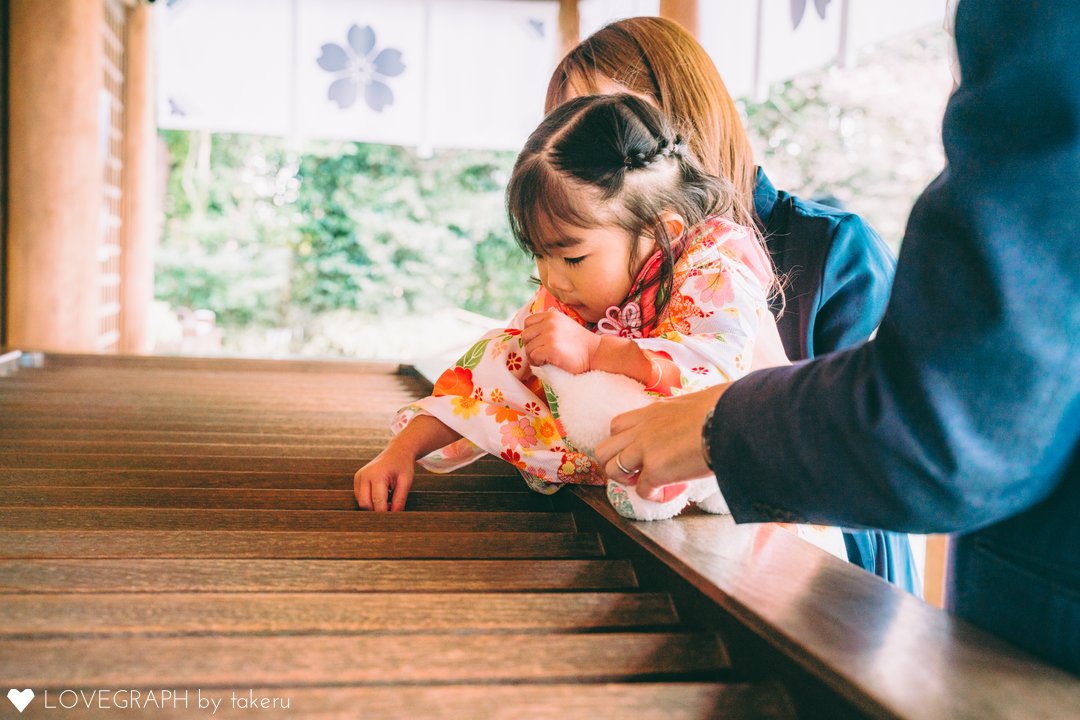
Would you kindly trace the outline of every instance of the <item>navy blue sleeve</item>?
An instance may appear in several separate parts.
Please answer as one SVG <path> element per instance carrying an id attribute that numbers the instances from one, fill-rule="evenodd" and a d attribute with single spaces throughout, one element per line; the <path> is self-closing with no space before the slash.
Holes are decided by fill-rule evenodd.
<path id="1" fill-rule="evenodd" d="M 1061 481 L 1080 444 L 1080 61 L 1080 3 L 991 0 L 959 4 L 957 39 L 963 78 L 946 111 L 943 137 L 949 166 L 919 198 L 909 220 L 890 303 L 876 338 L 863 346 L 790 367 L 756 372 L 734 384 L 719 402 L 712 428 L 713 463 L 723 493 L 737 521 L 801 520 L 846 526 L 858 525 L 919 532 L 970 530 L 1014 514 L 1048 496 Z"/>
<path id="2" fill-rule="evenodd" d="M 843 217 L 836 225 L 820 285 L 820 298 L 813 324 L 813 351 L 815 356 L 855 346 L 867 340 L 882 320 L 889 299 L 896 263 L 892 253 L 875 231 L 858 216 L 851 214 Z"/>

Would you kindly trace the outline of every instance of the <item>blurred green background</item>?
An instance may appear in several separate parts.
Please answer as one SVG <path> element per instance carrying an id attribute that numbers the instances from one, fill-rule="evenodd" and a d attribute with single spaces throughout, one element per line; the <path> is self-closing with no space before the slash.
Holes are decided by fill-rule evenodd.
<path id="1" fill-rule="evenodd" d="M 413 148 L 343 142 L 305 142 L 257 136 L 161 131 L 169 159 L 162 241 L 156 256 L 156 351 L 276 356 L 295 355 L 413 360 L 469 341 L 494 319 L 506 318 L 533 292 L 531 261 L 515 245 L 504 214 L 503 194 L 515 153 L 453 150 L 422 156 Z M 854 70 L 831 68 L 773 86 L 764 102 L 739 101 L 757 158 L 778 187 L 806 197 L 827 196 L 867 219 L 894 249 L 898 249 L 909 209 L 922 188 L 943 167 L 939 126 L 950 85 L 945 32 L 931 29 L 863 51 Z"/>

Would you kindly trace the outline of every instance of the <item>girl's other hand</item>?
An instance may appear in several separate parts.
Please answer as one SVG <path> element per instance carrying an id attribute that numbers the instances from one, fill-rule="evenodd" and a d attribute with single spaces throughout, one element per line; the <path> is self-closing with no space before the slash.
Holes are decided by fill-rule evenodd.
<path id="1" fill-rule="evenodd" d="M 407 496 L 413 482 L 415 455 L 391 443 L 386 449 L 354 474 L 354 493 L 360 510 L 388 511 L 404 511 Z"/>
<path id="2" fill-rule="evenodd" d="M 524 348 L 530 364 L 535 365 L 552 364 L 572 374 L 580 374 L 591 369 L 593 356 L 600 344 L 600 336 L 592 333 L 567 316 L 555 310 L 531 314 L 525 318 L 523 331 L 521 336 L 524 342 Z"/>
<path id="3" fill-rule="evenodd" d="M 786 354 L 778 331 L 775 319 L 771 313 L 766 312 L 764 317 L 759 325 L 758 335 L 755 339 L 751 364 L 751 370 L 790 365 L 791 363 Z"/>

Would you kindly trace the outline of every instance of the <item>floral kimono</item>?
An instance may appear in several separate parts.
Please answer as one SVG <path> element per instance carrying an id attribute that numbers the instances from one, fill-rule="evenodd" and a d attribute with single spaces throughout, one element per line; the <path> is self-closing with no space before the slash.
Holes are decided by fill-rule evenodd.
<path id="1" fill-rule="evenodd" d="M 659 252 L 647 260 L 623 306 L 610 308 L 605 317 L 592 326 L 541 287 L 529 303 L 515 314 L 508 327 L 488 332 L 437 380 L 432 395 L 402 409 L 393 420 L 392 431 L 399 432 L 418 414 L 431 414 L 463 436 L 459 440 L 419 460 L 421 466 L 436 472 L 450 472 L 490 453 L 514 465 L 534 490 L 551 494 L 563 483 L 603 485 L 607 478 L 597 463 L 565 439 L 555 399 L 533 374 L 525 356 L 521 334 L 525 318 L 531 313 L 554 309 L 562 312 L 595 333 L 628 336 L 656 362 L 675 366 L 679 373 L 664 372 L 661 377 L 679 379 L 651 389 L 664 397 L 692 392 L 737 379 L 748 371 L 760 320 L 768 313 L 766 292 L 773 278 L 771 265 L 752 230 L 720 218 L 713 218 L 688 231 L 676 249 L 683 248 L 674 265 L 673 294 L 662 317 L 654 317 L 655 291 L 641 290 L 656 273 L 661 260 Z"/>

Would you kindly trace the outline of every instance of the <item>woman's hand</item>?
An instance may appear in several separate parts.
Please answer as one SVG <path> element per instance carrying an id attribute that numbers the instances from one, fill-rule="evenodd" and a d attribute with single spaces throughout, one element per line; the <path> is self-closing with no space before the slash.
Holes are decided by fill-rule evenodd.
<path id="1" fill-rule="evenodd" d="M 377 456 L 354 474 L 354 494 L 361 510 L 388 511 L 400 511 L 404 509 L 408 493 L 413 481 L 416 456 L 411 452 L 392 443 Z M 389 499 L 392 492 L 392 505 Z"/>
<path id="2" fill-rule="evenodd" d="M 609 478 L 626 485 L 636 485 L 637 494 L 647 500 L 661 501 L 664 497 L 663 486 L 707 476 L 710 472 L 703 453 L 702 432 L 706 417 L 729 385 L 719 385 L 702 391 L 659 401 L 644 408 L 617 416 L 611 422 L 612 435 L 597 446 L 596 455 Z M 624 468 L 639 471 L 629 475 L 618 468 L 620 462 Z"/>
<path id="3" fill-rule="evenodd" d="M 593 334 L 566 315 L 554 310 L 531 314 L 525 318 L 523 331 L 521 337 L 524 342 L 524 348 L 530 364 L 535 365 L 552 364 L 572 374 L 579 374 L 592 369 L 592 358 L 600 344 L 600 336 Z"/>

